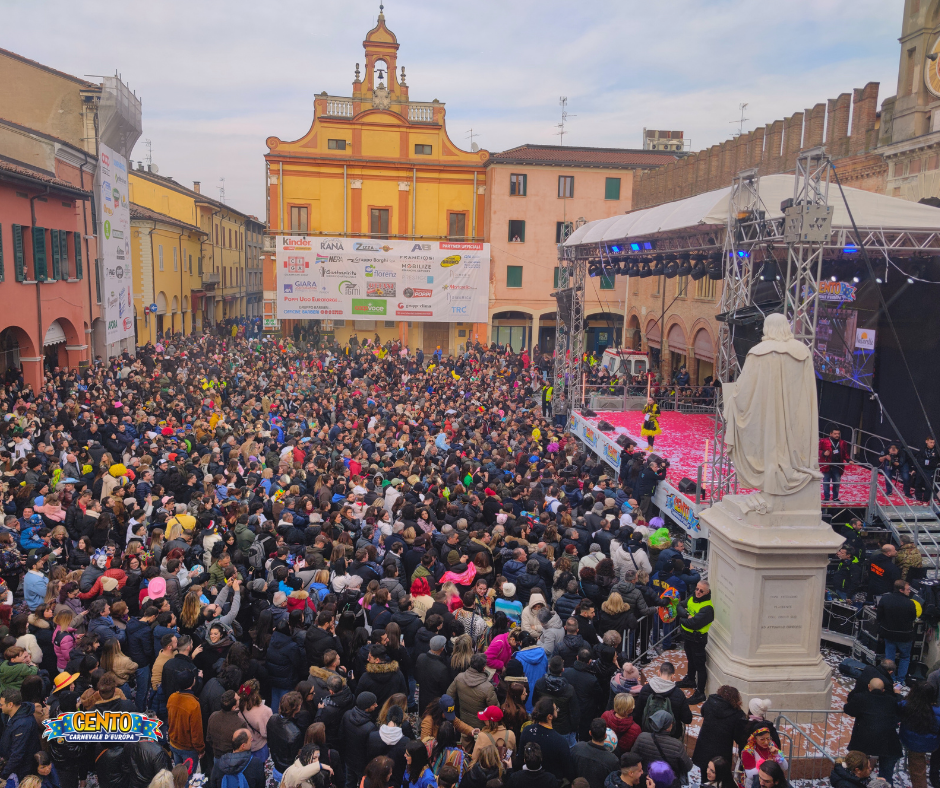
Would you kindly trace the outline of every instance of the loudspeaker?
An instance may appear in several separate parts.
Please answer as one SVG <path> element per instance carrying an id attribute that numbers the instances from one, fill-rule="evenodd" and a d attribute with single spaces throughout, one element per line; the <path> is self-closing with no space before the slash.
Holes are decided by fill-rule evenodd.
<path id="1" fill-rule="evenodd" d="M 694 494 L 696 491 L 696 482 L 685 476 L 679 483 L 678 486 L 679 491 L 684 494 Z"/>
<path id="2" fill-rule="evenodd" d="M 598 425 L 598 428 L 602 431 L 606 432 L 607 431 L 612 431 L 616 428 L 614 426 L 605 420 L 601 420 Z"/>
<path id="3" fill-rule="evenodd" d="M 590 418 L 594 417 L 598 414 L 592 410 L 588 408 L 581 411 L 581 415 L 584 417 Z"/>
<path id="4" fill-rule="evenodd" d="M 637 446 L 636 442 L 626 435 L 622 434 L 617 437 L 615 442 L 623 448 L 632 447 Z"/>

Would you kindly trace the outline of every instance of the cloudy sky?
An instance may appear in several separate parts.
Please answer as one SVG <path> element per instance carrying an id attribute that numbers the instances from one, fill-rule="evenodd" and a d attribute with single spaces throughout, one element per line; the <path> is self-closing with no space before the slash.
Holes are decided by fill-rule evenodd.
<path id="1" fill-rule="evenodd" d="M 399 64 L 405 66 L 412 100 L 446 102 L 448 131 L 453 141 L 468 149 L 471 127 L 480 146 L 495 152 L 524 143 L 558 144 L 559 96 L 568 97 L 567 145 L 640 148 L 642 127 L 684 130 L 695 151 L 726 139 L 736 130 L 740 103 L 747 102 L 745 131 L 875 81 L 881 82 L 880 100 L 895 93 L 903 0 L 671 0 L 475 0 L 387 0 L 386 22 L 400 40 Z M 120 73 L 143 100 L 145 134 L 161 173 L 188 185 L 198 179 L 213 197 L 223 177 L 227 203 L 264 218 L 264 141 L 269 135 L 295 140 L 309 129 L 314 94 L 350 95 L 355 63 L 363 61 L 362 41 L 378 14 L 378 0 L 146 0 L 2 0 L 0 46 L 75 75 Z M 141 140 L 132 158 L 144 159 L 148 150 Z"/>

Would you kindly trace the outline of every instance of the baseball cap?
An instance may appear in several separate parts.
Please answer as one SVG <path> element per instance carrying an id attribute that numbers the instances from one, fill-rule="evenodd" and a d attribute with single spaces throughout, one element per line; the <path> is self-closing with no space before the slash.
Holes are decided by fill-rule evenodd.
<path id="1" fill-rule="evenodd" d="M 453 698 L 447 694 L 440 697 L 439 705 L 445 719 L 452 722 L 455 718 L 455 703 Z"/>
<path id="2" fill-rule="evenodd" d="M 503 712 L 498 706 L 492 705 L 477 714 L 479 719 L 485 722 L 493 721 L 496 722 L 501 721 L 503 717 Z"/>

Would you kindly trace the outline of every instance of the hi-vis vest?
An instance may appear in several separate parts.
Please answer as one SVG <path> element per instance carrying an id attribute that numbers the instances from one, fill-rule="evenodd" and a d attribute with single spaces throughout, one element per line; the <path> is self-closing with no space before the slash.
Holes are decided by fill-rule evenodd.
<path id="1" fill-rule="evenodd" d="M 687 603 L 687 608 L 690 615 L 694 617 L 700 610 L 706 607 L 713 607 L 712 601 L 697 602 L 693 596 Z M 710 623 L 698 629 L 692 629 L 685 626 L 685 624 L 679 624 L 684 631 L 699 633 L 707 633 L 711 625 Z"/>
<path id="2" fill-rule="evenodd" d="M 543 402 L 548 402 L 552 400 L 553 394 L 553 386 L 547 386 L 543 391 Z"/>

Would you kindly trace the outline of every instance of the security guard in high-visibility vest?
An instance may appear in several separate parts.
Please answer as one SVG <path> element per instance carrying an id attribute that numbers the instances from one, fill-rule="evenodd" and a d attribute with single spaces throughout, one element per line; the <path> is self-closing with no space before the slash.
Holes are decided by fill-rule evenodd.
<path id="1" fill-rule="evenodd" d="M 705 690 L 707 678 L 706 665 L 706 647 L 709 629 L 714 619 L 714 610 L 711 598 L 709 584 L 701 579 L 696 585 L 693 595 L 684 603 L 678 604 L 677 613 L 684 642 L 684 648 L 688 664 L 688 672 L 686 678 L 679 682 L 678 687 L 694 688 L 695 692 L 689 699 L 690 706 L 701 703 L 706 699 Z"/>
<path id="2" fill-rule="evenodd" d="M 543 415 L 547 418 L 552 416 L 552 411 L 553 385 L 548 385 L 542 389 L 542 399 Z"/>

